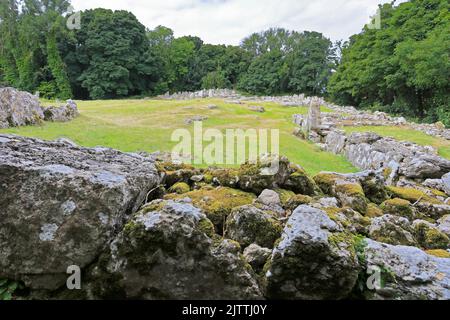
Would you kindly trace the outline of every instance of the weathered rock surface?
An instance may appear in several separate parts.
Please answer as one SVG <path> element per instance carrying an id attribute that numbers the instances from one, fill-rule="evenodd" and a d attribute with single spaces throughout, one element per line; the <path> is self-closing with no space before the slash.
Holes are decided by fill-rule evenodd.
<path id="1" fill-rule="evenodd" d="M 373 299 L 399 299 L 406 300 L 415 299 L 446 300 L 450 299 L 450 259 L 435 257 L 427 254 L 418 248 L 405 246 L 395 246 L 381 243 L 368 239 L 366 241 L 367 245 L 364 249 L 366 268 L 373 270 L 377 269 L 381 271 L 382 285 L 375 287 L 375 291 L 369 296 Z"/>
<path id="2" fill-rule="evenodd" d="M 256 299 L 262 296 L 253 272 L 246 267 L 247 263 L 240 253 L 240 246 L 235 242 L 228 240 L 213 241 L 210 236 L 213 231 L 213 225 L 200 210 L 187 203 L 156 200 L 136 214 L 110 246 L 110 253 L 103 257 L 100 264 L 92 270 L 93 276 L 90 292 L 93 297 L 108 298 L 171 299 Z"/>
<path id="3" fill-rule="evenodd" d="M 4 128 L 28 125 L 34 125 L 39 123 L 44 119 L 44 115 L 40 106 L 38 98 L 30 93 L 19 91 L 13 88 L 8 87 L 4 88 L 0 88 L 0 128 Z"/>
<path id="4" fill-rule="evenodd" d="M 76 265 L 82 268 L 91 263 L 100 254 L 107 242 L 113 238 L 114 234 L 122 225 L 127 215 L 136 211 L 145 199 L 147 192 L 160 181 L 152 160 L 136 155 L 125 154 L 108 148 L 83 148 L 69 145 L 63 142 L 45 142 L 40 140 L 9 135 L 0 135 L 0 277 L 23 279 L 29 287 L 54 289 L 65 282 L 67 266 Z"/>
<path id="5" fill-rule="evenodd" d="M 337 299 L 346 297 L 354 286 L 358 277 L 358 263 L 351 235 L 344 233 L 342 227 L 328 217 L 325 212 L 306 205 L 301 205 L 293 212 L 285 227 L 281 240 L 274 250 L 271 259 L 266 266 L 266 287 L 268 297 L 278 299 Z"/>
<path id="6" fill-rule="evenodd" d="M 255 272 L 260 272 L 263 268 L 263 267 L 270 255 L 271 255 L 272 251 L 271 249 L 261 247 L 256 244 L 252 244 L 245 248 L 244 253 L 243 253 L 245 258 L 252 267 Z"/>
<path id="7" fill-rule="evenodd" d="M 69 121 L 73 119 L 79 115 L 78 110 L 76 103 L 72 100 L 68 100 L 66 104 L 62 106 L 58 107 L 51 106 L 49 107 L 42 107 L 43 112 L 45 121 L 60 122 L 65 122 Z"/>
<path id="8" fill-rule="evenodd" d="M 253 243 L 257 244 L 263 247 L 272 248 L 274 243 L 281 235 L 282 227 L 275 217 L 251 205 L 235 208 L 226 220 L 225 236 L 240 243 L 244 248 Z"/>
<path id="9" fill-rule="evenodd" d="M 396 245 L 408 245 L 412 246 L 417 245 L 417 242 L 413 235 L 414 231 L 409 220 L 403 217 L 395 216 L 387 214 L 373 219 L 369 229 L 369 235 L 371 238 L 380 242 Z"/>

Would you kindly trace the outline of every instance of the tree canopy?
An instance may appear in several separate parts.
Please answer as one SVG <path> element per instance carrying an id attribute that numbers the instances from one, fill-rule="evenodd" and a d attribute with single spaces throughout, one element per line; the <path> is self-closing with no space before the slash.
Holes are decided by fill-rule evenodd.
<path id="1" fill-rule="evenodd" d="M 449 85 L 450 73 L 450 11 L 449 2 L 445 0 L 412 0 L 396 6 L 392 4 L 387 4 L 380 6 L 381 18 L 381 29 L 370 29 L 366 27 L 361 33 L 353 36 L 343 50 L 342 60 L 336 72 L 331 78 L 328 89 L 333 99 L 339 103 L 364 107 L 374 106 L 379 109 L 432 121 L 441 120 L 450 126 L 450 89 Z"/>

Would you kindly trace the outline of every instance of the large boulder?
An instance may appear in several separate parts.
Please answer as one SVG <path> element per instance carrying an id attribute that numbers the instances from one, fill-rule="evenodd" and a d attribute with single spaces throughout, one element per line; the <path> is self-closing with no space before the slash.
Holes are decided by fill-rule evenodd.
<path id="1" fill-rule="evenodd" d="M 252 269 L 241 253 L 239 244 L 230 240 L 214 239 L 213 226 L 200 209 L 183 202 L 156 200 L 143 208 L 125 226 L 123 230 L 111 244 L 108 251 L 103 255 L 96 266 L 92 268 L 88 295 L 93 298 L 165 299 L 252 299 L 263 298 Z"/>
<path id="2" fill-rule="evenodd" d="M 368 293 L 367 298 L 376 299 L 399 299 L 404 300 L 419 299 L 438 300 L 450 300 L 450 259 L 444 258 L 434 257 L 415 247 L 403 246 L 396 246 L 380 243 L 367 238 L 363 251 L 365 266 L 367 270 L 371 270 L 371 273 L 378 272 L 380 279 L 374 283 L 373 290 Z"/>
<path id="3" fill-rule="evenodd" d="M 4 128 L 38 124 L 44 120 L 44 115 L 39 103 L 39 99 L 35 96 L 27 92 L 19 91 L 13 88 L 7 87 L 5 88 L 0 88 L 0 128 Z"/>
<path id="4" fill-rule="evenodd" d="M 55 289 L 65 282 L 67 267 L 73 264 L 83 268 L 94 261 L 124 222 L 128 215 L 136 211 L 145 200 L 147 193 L 160 182 L 152 160 L 141 156 L 122 153 L 111 149 L 101 148 L 81 148 L 65 142 L 50 142 L 10 135 L 0 135 L 0 278 L 11 278 L 24 280 L 27 285 L 33 288 Z"/>
<path id="5" fill-rule="evenodd" d="M 226 221 L 225 236 L 240 243 L 244 248 L 253 243 L 257 244 L 263 247 L 272 248 L 275 241 L 281 236 L 282 228 L 281 224 L 274 216 L 259 209 L 251 205 L 246 205 L 233 210 Z"/>
<path id="6" fill-rule="evenodd" d="M 380 242 L 396 245 L 407 245 L 416 246 L 417 242 L 414 236 L 414 230 L 409 220 L 403 217 L 387 214 L 373 219 L 369 229 L 369 237 Z"/>
<path id="7" fill-rule="evenodd" d="M 285 226 L 282 237 L 273 251 L 272 257 L 265 266 L 266 276 L 266 293 L 269 298 L 278 299 L 338 299 L 347 297 L 356 283 L 359 271 L 354 236 L 344 231 L 343 227 L 329 218 L 327 214 L 321 210 L 305 205 L 301 205 L 293 212 Z"/>
<path id="8" fill-rule="evenodd" d="M 73 119 L 79 115 L 78 109 L 76 103 L 72 100 L 68 100 L 66 104 L 62 106 L 58 107 L 51 106 L 47 107 L 42 107 L 44 115 L 45 121 L 58 122 L 65 122 L 69 121 Z"/>

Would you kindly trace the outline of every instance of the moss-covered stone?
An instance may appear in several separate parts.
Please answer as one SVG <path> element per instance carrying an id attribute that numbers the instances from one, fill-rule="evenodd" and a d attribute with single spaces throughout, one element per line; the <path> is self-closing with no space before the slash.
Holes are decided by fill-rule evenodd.
<path id="1" fill-rule="evenodd" d="M 415 223 L 414 228 L 416 238 L 419 243 L 423 248 L 428 249 L 445 249 L 450 247 L 450 238 L 444 233 L 440 231 L 436 228 L 432 226 L 425 222 L 421 222 L 419 223 Z"/>
<path id="2" fill-rule="evenodd" d="M 233 168 L 209 168 L 205 173 L 204 178 L 205 182 L 209 183 L 213 183 L 221 186 L 233 188 L 237 187 L 239 180 L 239 175 L 237 170 Z"/>
<path id="3" fill-rule="evenodd" d="M 293 195 L 288 201 L 285 206 L 285 208 L 292 211 L 296 209 L 299 206 L 304 204 L 308 204 L 312 202 L 313 200 L 313 198 L 309 196 L 305 195 Z"/>
<path id="4" fill-rule="evenodd" d="M 284 187 L 288 189 L 293 191 L 298 194 L 302 194 L 312 196 L 318 191 L 318 187 L 313 179 L 309 177 L 305 170 L 299 166 L 291 164 L 289 168 L 289 175 L 285 183 L 284 182 Z"/>
<path id="5" fill-rule="evenodd" d="M 413 203 L 420 201 L 422 202 L 426 202 L 434 204 L 442 204 L 442 202 L 430 196 L 419 190 L 413 188 L 395 187 L 389 186 L 388 189 L 391 194 L 396 197 L 399 198 L 407 200 Z"/>
<path id="6" fill-rule="evenodd" d="M 191 177 L 200 173 L 200 171 L 192 166 L 187 164 L 176 164 L 169 162 L 156 162 L 156 167 L 159 172 L 163 174 L 163 183 L 166 187 L 170 187 L 179 182 L 184 182 L 188 183 L 190 178 Z"/>
<path id="7" fill-rule="evenodd" d="M 336 182 L 340 178 L 338 175 L 331 173 L 320 173 L 313 177 L 313 179 L 320 188 L 324 193 L 329 195 L 333 195 L 333 189 Z"/>
<path id="8" fill-rule="evenodd" d="M 198 229 L 209 237 L 212 238 L 216 237 L 214 225 L 209 219 L 201 219 L 198 224 Z"/>
<path id="9" fill-rule="evenodd" d="M 387 200 L 381 204 L 381 208 L 385 214 L 390 214 L 404 217 L 410 220 L 412 220 L 414 216 L 414 214 L 413 210 L 409 201 L 402 199 L 398 198 L 394 198 L 394 199 Z"/>
<path id="10" fill-rule="evenodd" d="M 367 210 L 365 216 L 371 218 L 373 218 L 381 216 L 384 214 L 382 210 L 375 204 L 373 203 L 369 203 L 367 207 Z"/>
<path id="11" fill-rule="evenodd" d="M 187 183 L 183 182 L 178 182 L 168 189 L 168 192 L 172 193 L 183 194 L 184 194 L 190 191 L 190 187 Z"/>
<path id="12" fill-rule="evenodd" d="M 219 187 L 215 188 L 209 187 L 205 187 L 200 189 L 191 191 L 182 195 L 174 194 L 166 195 L 165 199 L 181 199 L 186 197 L 190 198 L 195 206 L 202 209 L 206 215 L 212 222 L 216 228 L 216 230 L 219 234 L 223 234 L 223 224 L 227 217 L 231 212 L 233 208 L 239 207 L 244 205 L 251 204 L 256 198 L 256 195 L 239 190 L 226 187 Z"/>
<path id="13" fill-rule="evenodd" d="M 367 210 L 367 205 L 369 201 L 366 198 L 363 190 L 361 185 L 357 183 L 344 183 L 340 184 L 337 184 L 335 188 L 336 195 L 340 201 L 343 206 L 348 206 L 361 213 L 365 214 Z"/>
<path id="14" fill-rule="evenodd" d="M 280 198 L 281 203 L 283 207 L 287 205 L 289 201 L 295 194 L 293 191 L 279 188 L 275 188 L 274 191 L 277 192 Z"/>
<path id="15" fill-rule="evenodd" d="M 432 250 L 426 250 L 425 252 L 430 255 L 440 258 L 450 258 L 450 252 L 447 251 L 442 249 L 434 249 Z"/>
<path id="16" fill-rule="evenodd" d="M 238 241 L 244 248 L 254 243 L 262 247 L 273 248 L 274 243 L 281 235 L 282 229 L 282 225 L 274 216 L 251 205 L 247 205 L 233 209 L 232 213 L 227 217 L 225 232 L 225 237 Z"/>

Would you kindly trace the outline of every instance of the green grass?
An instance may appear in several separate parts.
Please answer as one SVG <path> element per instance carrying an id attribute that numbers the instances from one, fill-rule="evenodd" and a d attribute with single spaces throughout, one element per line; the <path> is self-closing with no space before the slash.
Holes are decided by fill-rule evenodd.
<path id="1" fill-rule="evenodd" d="M 65 137 L 70 139 L 80 145 L 88 147 L 103 146 L 114 148 L 126 152 L 146 151 L 150 152 L 159 151 L 170 151 L 177 143 L 171 141 L 171 134 L 175 129 L 184 128 L 188 129 L 192 132 L 193 125 L 188 126 L 184 122 L 187 117 L 194 115 L 207 115 L 209 119 L 203 122 L 204 128 L 231 129 L 280 129 L 280 153 L 288 157 L 291 161 L 302 165 L 309 173 L 313 174 L 323 171 L 352 172 L 358 171 L 344 157 L 321 151 L 317 146 L 310 142 L 304 141 L 292 135 L 295 126 L 292 122 L 292 115 L 298 113 L 306 113 L 308 109 L 300 107 L 285 107 L 272 103 L 258 103 L 266 108 L 266 113 L 258 113 L 249 111 L 247 105 L 236 105 L 226 103 L 222 100 L 212 99 L 201 99 L 184 101 L 142 100 L 113 100 L 91 101 L 77 101 L 81 116 L 70 122 L 66 123 L 46 123 L 41 126 L 32 126 L 0 130 L 0 133 L 10 133 L 49 140 Z M 206 107 L 210 104 L 217 104 L 219 108 L 211 111 Z M 52 104 L 48 100 L 45 105 Z M 324 112 L 330 111 L 324 108 Z"/>
<path id="2" fill-rule="evenodd" d="M 388 137 L 392 137 L 398 140 L 404 141 L 408 141 L 416 143 L 416 144 L 425 146 L 428 145 L 432 146 L 438 150 L 438 154 L 446 159 L 450 159 L 450 141 L 444 139 L 433 137 L 422 132 L 413 129 L 408 127 L 396 126 L 363 126 L 359 127 L 345 127 L 344 129 L 347 133 L 356 132 L 364 132 L 369 131 L 374 132 L 382 136 Z"/>

